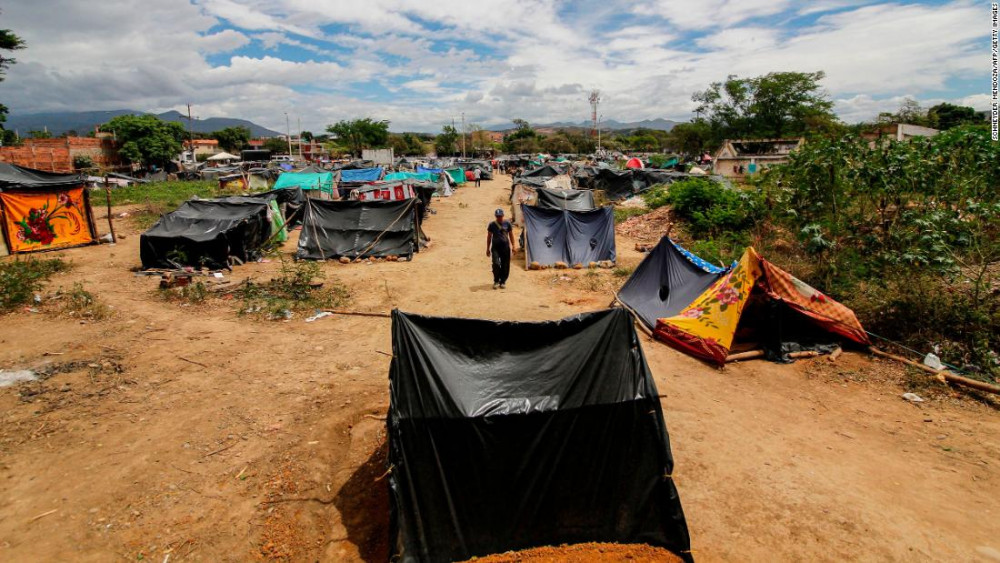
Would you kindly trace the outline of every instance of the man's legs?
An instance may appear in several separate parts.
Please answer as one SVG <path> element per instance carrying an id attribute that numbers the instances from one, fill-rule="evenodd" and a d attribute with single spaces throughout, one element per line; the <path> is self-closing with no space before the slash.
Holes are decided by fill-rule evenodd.
<path id="1" fill-rule="evenodd" d="M 496 289 L 501 282 L 502 264 L 502 253 L 497 251 L 496 249 L 493 249 L 491 255 L 492 270 L 493 274 L 494 289 Z"/>
<path id="2" fill-rule="evenodd" d="M 504 288 L 510 272 L 510 260 L 511 262 L 510 250 L 502 252 L 500 258 L 501 262 L 500 266 L 499 279 L 500 287 Z"/>

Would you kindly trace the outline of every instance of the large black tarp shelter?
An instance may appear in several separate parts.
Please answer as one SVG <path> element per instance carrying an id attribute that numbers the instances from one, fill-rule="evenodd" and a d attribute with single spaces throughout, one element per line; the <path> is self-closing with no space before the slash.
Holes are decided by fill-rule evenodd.
<path id="1" fill-rule="evenodd" d="M 0 189 L 32 190 L 36 189 L 77 187 L 86 184 L 86 177 L 81 174 L 72 174 L 49 172 L 27 168 L 4 162 L 0 162 Z"/>
<path id="2" fill-rule="evenodd" d="M 268 217 L 268 205 L 266 200 L 248 197 L 234 197 L 215 200 L 190 200 L 185 202 L 176 210 L 161 217 L 140 239 L 140 256 L 143 268 L 174 268 L 178 266 L 203 266 L 215 269 L 229 266 L 229 256 L 234 256 L 245 262 L 256 259 L 271 233 L 271 223 Z"/>
<path id="3" fill-rule="evenodd" d="M 322 260 L 343 257 L 353 258 L 394 256 L 409 257 L 419 250 L 418 199 L 413 198 L 399 201 L 332 201 L 307 199 L 304 208 L 303 222 L 297 254 L 299 259 Z"/>
<path id="4" fill-rule="evenodd" d="M 663 237 L 653 250 L 646 256 L 617 294 L 618 300 L 631 310 L 648 329 L 654 330 L 658 318 L 674 317 L 700 296 L 724 274 L 725 270 L 712 265 L 680 247 L 667 237 Z"/>
<path id="5" fill-rule="evenodd" d="M 548 178 L 562 174 L 562 171 L 551 165 L 544 165 L 524 172 L 519 176 L 523 178 L 536 177 L 543 177 Z"/>
<path id="6" fill-rule="evenodd" d="M 631 170 L 619 171 L 603 168 L 599 168 L 590 180 L 589 184 L 591 189 L 604 191 L 606 197 L 610 200 L 617 200 L 627 198 L 634 194 L 634 190 Z"/>
<path id="7" fill-rule="evenodd" d="M 526 258 L 528 264 L 535 262 L 541 265 L 553 265 L 557 262 L 563 262 L 570 266 L 577 264 L 587 265 L 592 262 L 616 259 L 616 255 L 613 210 L 609 207 L 590 211 L 575 211 L 555 209 L 545 209 L 526 205 L 522 205 L 521 209 L 523 214 Z"/>
<path id="8" fill-rule="evenodd" d="M 596 209 L 593 192 L 588 190 L 558 189 L 539 188 L 536 190 L 537 196 L 536 206 L 541 208 L 550 209 L 566 209 L 576 211 L 590 211 Z"/>
<path id="9" fill-rule="evenodd" d="M 388 415 L 392 561 L 445 562 L 530 547 L 594 541 L 649 544 L 664 547 L 690 561 L 689 537 L 678 494 L 671 477 L 673 462 L 658 393 L 629 315 L 624 309 L 612 309 L 546 322 L 511 322 L 418 316 L 394 311 L 392 318 L 393 357 L 390 370 L 390 405 Z"/>

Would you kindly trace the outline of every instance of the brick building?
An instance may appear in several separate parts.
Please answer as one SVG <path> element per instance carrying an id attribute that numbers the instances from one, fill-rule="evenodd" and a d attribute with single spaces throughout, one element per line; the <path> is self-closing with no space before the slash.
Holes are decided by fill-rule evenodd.
<path id="1" fill-rule="evenodd" d="M 74 137 L 64 137 L 48 139 L 24 139 L 20 146 L 8 146 L 0 147 L 0 161 L 38 170 L 57 172 L 74 172 L 73 161 L 75 157 L 82 156 L 89 157 L 97 167 L 110 168 L 120 164 L 115 145 L 113 140 L 106 138 Z"/>

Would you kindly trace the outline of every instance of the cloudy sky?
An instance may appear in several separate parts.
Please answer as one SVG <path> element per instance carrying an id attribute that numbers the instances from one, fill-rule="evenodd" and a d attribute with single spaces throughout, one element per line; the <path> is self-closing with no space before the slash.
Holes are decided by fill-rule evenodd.
<path id="1" fill-rule="evenodd" d="M 878 111 L 897 108 L 906 95 L 927 104 L 945 100 L 987 109 L 989 101 L 989 2 L 976 1 L 879 2 L 851 0 L 445 0 L 0 0 L 0 28 L 11 28 L 29 43 L 0 87 L 0 100 L 16 114 L 48 111 L 130 109 L 159 112 L 192 104 L 197 117 L 242 117 L 284 131 L 286 114 L 314 132 L 339 119 L 367 116 L 391 120 L 391 129 L 436 131 L 464 111 L 467 121 L 489 127 L 520 117 L 536 123 L 588 118 L 587 92 L 600 88 L 604 118 L 625 121 L 656 118 L 689 119 L 693 108 L 691 93 L 729 75 L 752 76 L 772 71 L 826 71 L 824 84 L 843 120 L 872 119 Z"/>

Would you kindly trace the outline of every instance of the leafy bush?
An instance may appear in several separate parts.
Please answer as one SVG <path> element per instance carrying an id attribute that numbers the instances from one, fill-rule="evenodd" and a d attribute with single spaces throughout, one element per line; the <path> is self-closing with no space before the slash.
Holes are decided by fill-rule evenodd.
<path id="1" fill-rule="evenodd" d="M 78 170 L 82 169 L 93 168 L 95 164 L 91 157 L 86 155 L 77 155 L 73 157 L 73 165 L 74 169 Z"/>
<path id="2" fill-rule="evenodd" d="M 195 305 L 205 302 L 209 294 L 207 287 L 202 281 L 198 281 L 184 286 L 162 289 L 160 290 L 162 298 L 168 301 L 174 301 L 183 302 L 188 304 Z"/>
<path id="3" fill-rule="evenodd" d="M 44 284 L 53 274 L 67 270 L 70 266 L 60 258 L 38 260 L 33 258 L 25 260 L 9 260 L 0 262 L 0 311 L 7 312 L 21 305 L 31 302 L 35 294 L 41 290 Z"/>
<path id="4" fill-rule="evenodd" d="M 669 204 L 669 187 L 663 183 L 652 187 L 640 195 L 650 209 L 655 209 L 663 206 Z"/>
<path id="5" fill-rule="evenodd" d="M 817 268 L 805 280 L 826 290 L 857 311 L 863 323 L 874 331 L 924 352 L 936 346 L 945 361 L 973 366 L 984 377 L 1000 374 L 996 361 L 1000 340 L 997 328 L 1000 294 L 994 288 L 1000 284 L 1000 159 L 1000 146 L 992 142 L 986 128 L 958 127 L 928 138 L 873 143 L 851 136 L 835 139 L 815 139 L 790 156 L 789 163 L 766 170 L 754 182 L 774 225 L 794 235 Z"/>
<path id="6" fill-rule="evenodd" d="M 729 188 L 711 180 L 699 178 L 690 178 L 670 185 L 664 198 L 678 216 L 687 220 L 689 230 L 694 237 L 716 236 L 723 233 L 744 232 L 753 227 L 760 217 L 759 213 L 760 207 L 759 198 L 754 191 L 744 192 Z M 651 199 L 658 201 L 660 196 L 651 194 Z"/>

